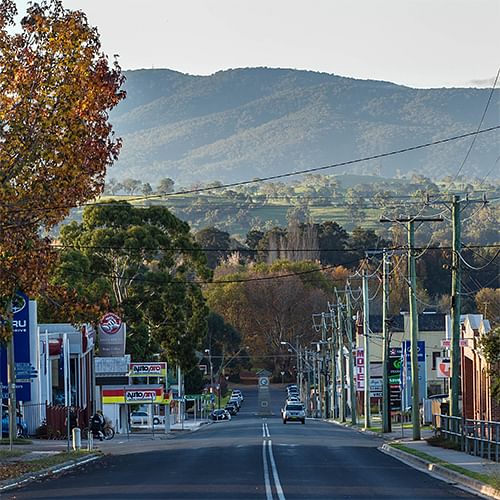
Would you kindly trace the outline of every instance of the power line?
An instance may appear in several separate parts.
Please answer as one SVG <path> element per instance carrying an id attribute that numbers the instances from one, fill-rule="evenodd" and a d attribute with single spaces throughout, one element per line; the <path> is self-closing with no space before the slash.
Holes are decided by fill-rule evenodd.
<path id="1" fill-rule="evenodd" d="M 279 275 L 255 277 L 256 278 L 245 278 L 222 280 L 169 280 L 166 284 L 218 284 L 239 283 L 265 281 L 307 275 L 324 271 L 336 268 L 337 264 L 333 265 L 322 266 L 318 268 L 302 271 L 293 272 Z M 78 269 L 71 269 L 65 266 L 64 271 L 66 272 L 78 274 L 83 274 L 91 276 L 102 277 L 133 282 L 136 281 L 158 285 L 158 279 L 151 280 L 141 276 L 128 277 L 98 272 L 94 272 Z M 357 258 L 356 260 L 346 263 L 347 264 L 358 262 Z"/>
<path id="2" fill-rule="evenodd" d="M 493 165 L 481 181 L 479 185 L 477 190 L 474 190 L 474 193 L 475 192 L 479 191 L 479 187 L 480 189 L 490 174 L 496 167 L 500 159 L 500 154 L 496 159 Z"/>
<path id="3" fill-rule="evenodd" d="M 306 252 L 318 251 L 323 252 L 342 252 L 346 253 L 353 252 L 371 252 L 381 250 L 378 248 L 373 249 L 359 248 L 345 248 L 341 249 L 335 248 L 287 248 L 282 250 L 274 248 L 261 248 L 257 249 L 245 248 L 227 249 L 211 247 L 160 247 L 136 247 L 95 245 L 77 245 L 53 244 L 51 247 L 61 249 L 78 249 L 117 250 L 128 250 L 165 251 L 174 251 L 197 252 L 203 251 L 210 252 L 224 252 L 228 253 L 235 252 L 249 253 L 285 251 Z M 424 247 L 414 247 L 415 251 L 428 250 L 436 251 L 445 250 L 451 250 L 451 246 L 428 246 Z M 479 245 L 469 245 L 463 248 L 477 249 L 486 248 L 496 248 L 500 247 L 500 243 L 496 244 Z M 407 245 L 398 245 L 400 246 L 386 247 L 387 251 L 407 250 Z"/>
<path id="4" fill-rule="evenodd" d="M 452 185 L 462 170 L 469 156 L 477 138 L 478 134 L 480 130 L 488 109 L 500 74 L 500 67 L 497 72 L 496 77 L 493 84 L 485 107 L 483 112 L 477 129 L 477 133 L 473 134 L 473 138 L 471 143 L 463 160 L 459 168 L 450 182 L 447 188 L 447 191 L 451 185 Z"/>
<path id="5" fill-rule="evenodd" d="M 467 262 L 461 253 L 459 251 L 459 257 L 466 266 L 470 269 L 477 271 L 479 271 L 487 267 L 493 263 L 497 258 L 500 253 L 500 250 L 498 250 L 493 258 L 488 262 L 484 265 L 480 267 L 477 267 L 473 266 Z"/>
<path id="6" fill-rule="evenodd" d="M 160 195 L 153 195 L 138 197 L 128 201 L 150 200 L 188 194 L 198 193 L 257 183 L 295 176 L 315 172 L 336 168 L 388 157 L 422 149 L 459 140 L 500 129 L 500 125 L 495 126 L 484 129 L 457 135 L 438 140 L 387 152 L 335 163 L 328 165 L 294 171 L 263 177 L 253 179 L 218 185 L 218 186 L 189 189 L 173 193 L 168 193 Z M 53 207 L 29 208 L 18 208 L 10 211 L 43 211 L 52 210 L 56 208 L 74 208 L 71 206 L 51 206 Z M 94 206 L 103 205 L 103 203 L 96 203 L 83 204 L 82 206 Z"/>
<path id="7" fill-rule="evenodd" d="M 458 135 L 405 148 L 388 152 L 336 163 L 329 165 L 311 168 L 249 180 L 225 184 L 219 186 L 208 188 L 199 188 L 178 192 L 174 194 L 189 194 L 243 185 L 289 177 L 335 168 L 378 159 L 400 154 L 426 148 L 428 147 L 458 140 L 472 136 L 476 136 L 480 133 L 485 133 L 500 129 L 499 125 L 485 129 Z M 170 197 L 173 193 L 164 195 Z"/>

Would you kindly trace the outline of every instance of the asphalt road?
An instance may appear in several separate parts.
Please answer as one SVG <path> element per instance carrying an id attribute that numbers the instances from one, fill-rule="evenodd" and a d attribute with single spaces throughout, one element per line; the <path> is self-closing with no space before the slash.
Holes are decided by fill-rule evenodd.
<path id="1" fill-rule="evenodd" d="M 281 388 L 271 388 L 273 416 L 264 418 L 257 415 L 257 389 L 244 387 L 245 400 L 240 413 L 229 422 L 219 422 L 175 439 L 144 443 L 144 452 L 137 440 L 129 449 L 121 447 L 122 454 L 109 456 L 98 462 L 66 473 L 56 478 L 46 479 L 3 494 L 1 499 L 135 499 L 220 499 L 237 500 L 256 499 L 265 500 L 280 499 L 442 499 L 477 498 L 472 495 L 411 468 L 377 450 L 382 441 L 349 429 L 322 422 L 307 420 L 306 425 L 291 423 L 283 425 L 279 413 L 284 393 Z"/>

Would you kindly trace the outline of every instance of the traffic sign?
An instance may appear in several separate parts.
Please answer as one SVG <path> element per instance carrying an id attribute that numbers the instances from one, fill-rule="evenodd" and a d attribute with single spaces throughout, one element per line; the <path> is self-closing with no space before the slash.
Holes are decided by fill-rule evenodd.
<path id="1" fill-rule="evenodd" d="M 449 378 L 450 376 L 451 368 L 450 363 L 450 359 L 448 358 L 444 358 L 438 357 L 440 358 L 436 358 L 436 371 L 437 369 L 436 377 L 439 378 Z"/>

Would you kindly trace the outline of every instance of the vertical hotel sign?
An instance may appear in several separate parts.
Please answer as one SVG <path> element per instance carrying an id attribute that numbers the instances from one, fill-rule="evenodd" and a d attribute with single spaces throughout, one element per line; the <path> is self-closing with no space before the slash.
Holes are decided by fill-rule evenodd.
<path id="1" fill-rule="evenodd" d="M 15 297 L 12 304 L 13 316 L 12 328 L 13 326 L 14 355 L 16 378 L 16 399 L 19 401 L 31 401 L 31 384 L 29 380 L 25 380 L 29 377 L 29 371 L 31 370 L 30 347 L 29 299 L 24 293 L 18 292 Z M 0 375 L 2 390 L 2 399 L 8 398 L 7 371 L 7 353 L 5 348 L 0 348 Z"/>
<path id="2" fill-rule="evenodd" d="M 106 313 L 101 319 L 98 326 L 99 348 L 99 355 L 103 357 L 123 357 L 125 353 L 126 330 L 126 326 L 123 322 L 120 317 L 113 313 Z"/>

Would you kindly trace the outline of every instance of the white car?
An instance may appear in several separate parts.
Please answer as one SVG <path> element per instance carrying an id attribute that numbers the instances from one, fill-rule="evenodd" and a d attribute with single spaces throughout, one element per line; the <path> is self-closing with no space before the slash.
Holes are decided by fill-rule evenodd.
<path id="1" fill-rule="evenodd" d="M 149 425 L 150 421 L 150 416 L 146 411 L 139 410 L 131 412 L 130 417 L 130 423 L 132 426 L 141 425 Z M 154 415 L 152 418 L 153 425 L 159 425 L 164 423 L 164 417 L 159 415 Z"/>
<path id="2" fill-rule="evenodd" d="M 299 421 L 303 424 L 305 424 L 305 411 L 304 406 L 300 403 L 291 403 L 286 405 L 284 409 L 283 407 L 282 415 L 283 425 L 290 421 Z"/>
<path id="3" fill-rule="evenodd" d="M 242 402 L 244 399 L 243 395 L 241 391 L 242 390 L 234 389 L 233 389 L 231 398 L 232 397 L 238 397 Z"/>

